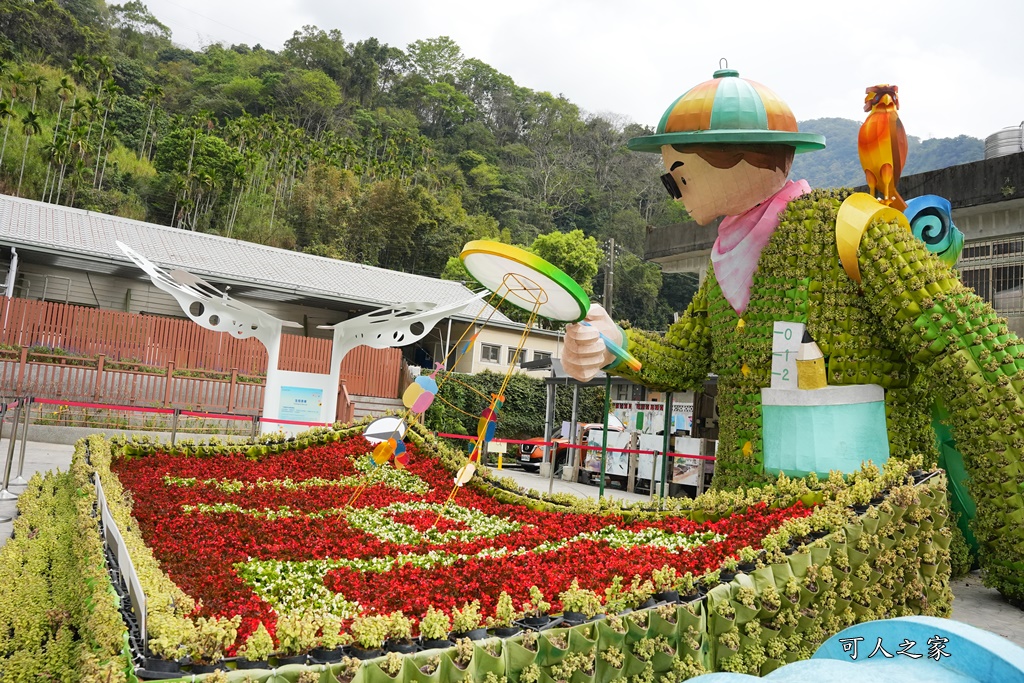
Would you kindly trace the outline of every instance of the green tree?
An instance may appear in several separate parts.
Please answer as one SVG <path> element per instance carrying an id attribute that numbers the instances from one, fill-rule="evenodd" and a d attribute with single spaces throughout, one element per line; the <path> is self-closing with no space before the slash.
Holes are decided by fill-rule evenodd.
<path id="1" fill-rule="evenodd" d="M 424 40 L 418 40 L 408 46 L 407 51 L 414 72 L 420 74 L 431 84 L 445 79 L 452 80 L 461 68 L 464 58 L 460 47 L 448 35 Z"/>
<path id="2" fill-rule="evenodd" d="M 351 258 L 370 265 L 378 265 L 383 257 L 396 265 L 406 260 L 415 248 L 412 237 L 421 217 L 421 205 L 398 180 L 386 180 L 374 184 L 362 194 L 345 247 Z"/>
<path id="3" fill-rule="evenodd" d="M 304 178 L 294 189 L 288 209 L 288 220 L 294 231 L 298 248 L 311 253 L 310 249 L 318 246 L 327 247 L 337 254 L 336 258 L 343 258 L 346 254 L 345 241 L 358 197 L 359 187 L 358 181 L 350 171 L 322 164 L 316 164 L 309 169 Z"/>
<path id="4" fill-rule="evenodd" d="M 333 80 L 340 83 L 344 79 L 346 58 L 348 54 L 340 31 L 336 29 L 325 31 L 313 25 L 304 25 L 301 31 L 295 31 L 292 37 L 284 43 L 284 53 L 304 68 L 312 70 L 320 70 Z"/>
<path id="5" fill-rule="evenodd" d="M 575 280 L 588 295 L 593 293 L 593 282 L 603 258 L 603 253 L 594 238 L 586 236 L 581 230 L 573 230 L 567 233 L 554 232 L 536 237 L 529 250 L 562 270 Z"/>
<path id="6" fill-rule="evenodd" d="M 153 53 L 162 46 L 170 43 L 172 31 L 152 14 L 144 3 L 139 0 L 130 0 L 122 5 L 109 5 L 110 20 L 119 38 L 119 50 L 125 54 L 134 57 L 142 57 L 148 52 Z"/>

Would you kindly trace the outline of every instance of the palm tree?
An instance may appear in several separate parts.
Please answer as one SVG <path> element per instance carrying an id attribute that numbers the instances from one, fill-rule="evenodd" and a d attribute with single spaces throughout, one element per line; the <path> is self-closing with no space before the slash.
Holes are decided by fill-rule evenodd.
<path id="1" fill-rule="evenodd" d="M 89 121 L 86 137 L 86 143 L 90 142 L 91 138 L 91 132 L 92 126 L 102 102 L 97 95 L 90 95 L 84 102 L 89 113 L 88 117 Z"/>
<path id="2" fill-rule="evenodd" d="M 97 77 L 97 85 L 96 96 L 98 97 L 104 85 L 105 81 L 112 76 L 114 69 L 113 61 L 106 55 L 101 55 L 96 58 L 96 66 L 95 73 Z"/>
<path id="3" fill-rule="evenodd" d="M 8 116 L 3 142 L 0 148 L 0 165 L 1 167 L 4 156 L 10 128 L 11 120 L 15 114 L 14 107 L 17 97 L 17 92 L 18 88 L 25 80 L 23 75 L 19 73 L 10 74 L 10 88 L 11 94 L 10 107 L 12 114 Z"/>
<path id="4" fill-rule="evenodd" d="M 43 152 L 48 161 L 48 171 L 51 166 L 59 167 L 54 169 L 52 185 L 47 178 L 49 193 L 50 197 L 46 195 L 48 190 L 44 189 L 44 201 L 52 201 L 55 203 L 59 202 L 58 183 L 59 169 L 66 161 L 69 150 L 69 144 L 67 135 L 63 131 L 58 131 L 54 136 L 53 140 L 44 146 Z"/>
<path id="5" fill-rule="evenodd" d="M 67 76 L 62 76 L 59 83 L 54 92 L 56 93 L 60 101 L 57 119 L 53 131 L 53 135 L 50 147 L 54 146 L 59 132 L 63 108 L 71 94 L 75 89 L 74 81 Z M 46 202 L 47 191 L 50 187 L 50 179 L 51 169 L 54 164 L 55 159 L 54 155 L 50 154 L 47 168 L 46 182 L 44 183 L 43 198 Z M 54 173 L 54 180 L 56 180 L 56 173 Z"/>
<path id="6" fill-rule="evenodd" d="M 43 88 L 46 79 L 42 76 L 37 76 L 36 78 L 25 80 L 25 85 L 33 89 L 33 95 L 31 107 L 31 111 L 35 111 L 36 101 Z"/>
<path id="7" fill-rule="evenodd" d="M 29 111 L 21 121 L 23 128 L 22 132 L 25 136 L 25 141 L 23 149 L 23 155 L 16 194 L 21 197 L 20 192 L 22 183 L 29 141 L 31 137 L 41 132 L 41 126 L 39 122 L 40 116 L 34 111 Z"/>
<path id="8" fill-rule="evenodd" d="M 8 63 L 0 59 L 0 79 L 4 79 L 11 75 L 11 71 L 10 67 Z M 0 86 L 0 99 L 2 99 L 3 90 Z"/>
<path id="9" fill-rule="evenodd" d="M 143 101 L 148 102 L 150 106 L 145 129 L 145 132 L 140 141 L 139 152 L 139 158 L 142 158 L 149 135 L 149 130 L 156 107 L 164 94 L 163 88 L 158 85 L 153 85 L 145 89 L 143 96 Z"/>
<path id="10" fill-rule="evenodd" d="M 89 63 L 88 58 L 82 55 L 76 55 L 73 59 L 70 68 L 72 75 L 76 77 L 79 82 L 83 82 L 89 80 L 95 71 Z"/>
<path id="11" fill-rule="evenodd" d="M 109 79 L 104 86 L 104 92 L 106 95 L 104 106 L 104 112 L 99 140 L 97 144 L 97 148 L 96 165 L 94 171 L 94 177 L 97 181 L 97 188 L 101 180 L 101 176 L 99 175 L 100 155 L 99 151 L 103 149 L 103 145 L 108 115 L 110 110 L 113 109 L 118 93 L 123 92 L 120 87 L 116 85 L 113 79 Z"/>

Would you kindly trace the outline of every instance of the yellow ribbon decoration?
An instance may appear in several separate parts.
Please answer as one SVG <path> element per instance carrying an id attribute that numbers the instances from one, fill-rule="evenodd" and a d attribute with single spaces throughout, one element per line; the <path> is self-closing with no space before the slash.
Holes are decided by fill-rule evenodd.
<path id="1" fill-rule="evenodd" d="M 874 221 L 897 222 L 909 232 L 912 228 L 905 215 L 896 209 L 885 205 L 867 193 L 854 193 L 845 200 L 838 211 L 836 222 L 836 242 L 841 263 L 848 276 L 859 284 L 861 280 L 857 253 L 863 234 Z"/>

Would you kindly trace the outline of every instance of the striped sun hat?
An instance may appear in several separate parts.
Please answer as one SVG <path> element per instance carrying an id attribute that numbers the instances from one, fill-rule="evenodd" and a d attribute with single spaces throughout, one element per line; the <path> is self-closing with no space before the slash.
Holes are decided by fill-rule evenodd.
<path id="1" fill-rule="evenodd" d="M 690 89 L 672 103 L 661 118 L 655 134 L 631 139 L 628 143 L 629 150 L 659 153 L 664 144 L 783 144 L 793 146 L 798 153 L 825 148 L 825 137 L 819 134 L 798 132 L 796 119 L 786 103 L 768 88 L 756 82 L 741 78 L 735 69 L 719 69 L 713 73 L 713 78 Z"/>

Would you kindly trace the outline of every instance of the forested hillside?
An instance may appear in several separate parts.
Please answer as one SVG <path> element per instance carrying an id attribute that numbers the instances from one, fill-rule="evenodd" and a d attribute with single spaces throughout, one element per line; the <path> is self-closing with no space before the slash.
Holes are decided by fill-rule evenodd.
<path id="1" fill-rule="evenodd" d="M 865 185 L 865 179 L 857 151 L 857 137 L 862 121 L 839 118 L 825 118 L 799 122 L 800 131 L 824 134 L 828 143 L 825 149 L 814 153 L 797 155 L 793 165 L 792 176 L 804 178 L 814 187 L 836 187 Z M 908 147 L 907 163 L 901 175 L 905 176 L 978 160 L 984 157 L 984 142 L 980 139 L 962 135 L 955 138 L 936 138 L 923 140 L 909 133 L 913 132 L 911 127 L 908 131 Z"/>
<path id="2" fill-rule="evenodd" d="M 400 48 L 376 40 L 345 41 L 342 28 L 299 27 L 279 52 L 248 45 L 213 45 L 197 52 L 174 46 L 168 29 L 138 0 L 107 6 L 100 0 L 0 0 L 0 192 L 425 275 L 458 277 L 459 269 L 449 262 L 468 239 L 494 238 L 531 247 L 566 268 L 587 290 L 600 292 L 604 274 L 598 269 L 608 237 L 617 241 L 615 316 L 660 329 L 688 302 L 695 284 L 693 276 L 665 274 L 640 258 L 647 228 L 688 220 L 681 207 L 669 201 L 659 182 L 660 158 L 626 151 L 625 140 L 651 130 L 630 122 L 584 112 L 564 97 L 523 87 L 487 64 L 466 55 L 449 37 L 426 38 Z M 827 151 L 799 157 L 830 168 L 802 171 L 815 184 L 860 181 Z M 851 134 L 829 135 L 829 150 L 855 146 L 856 128 Z"/>

